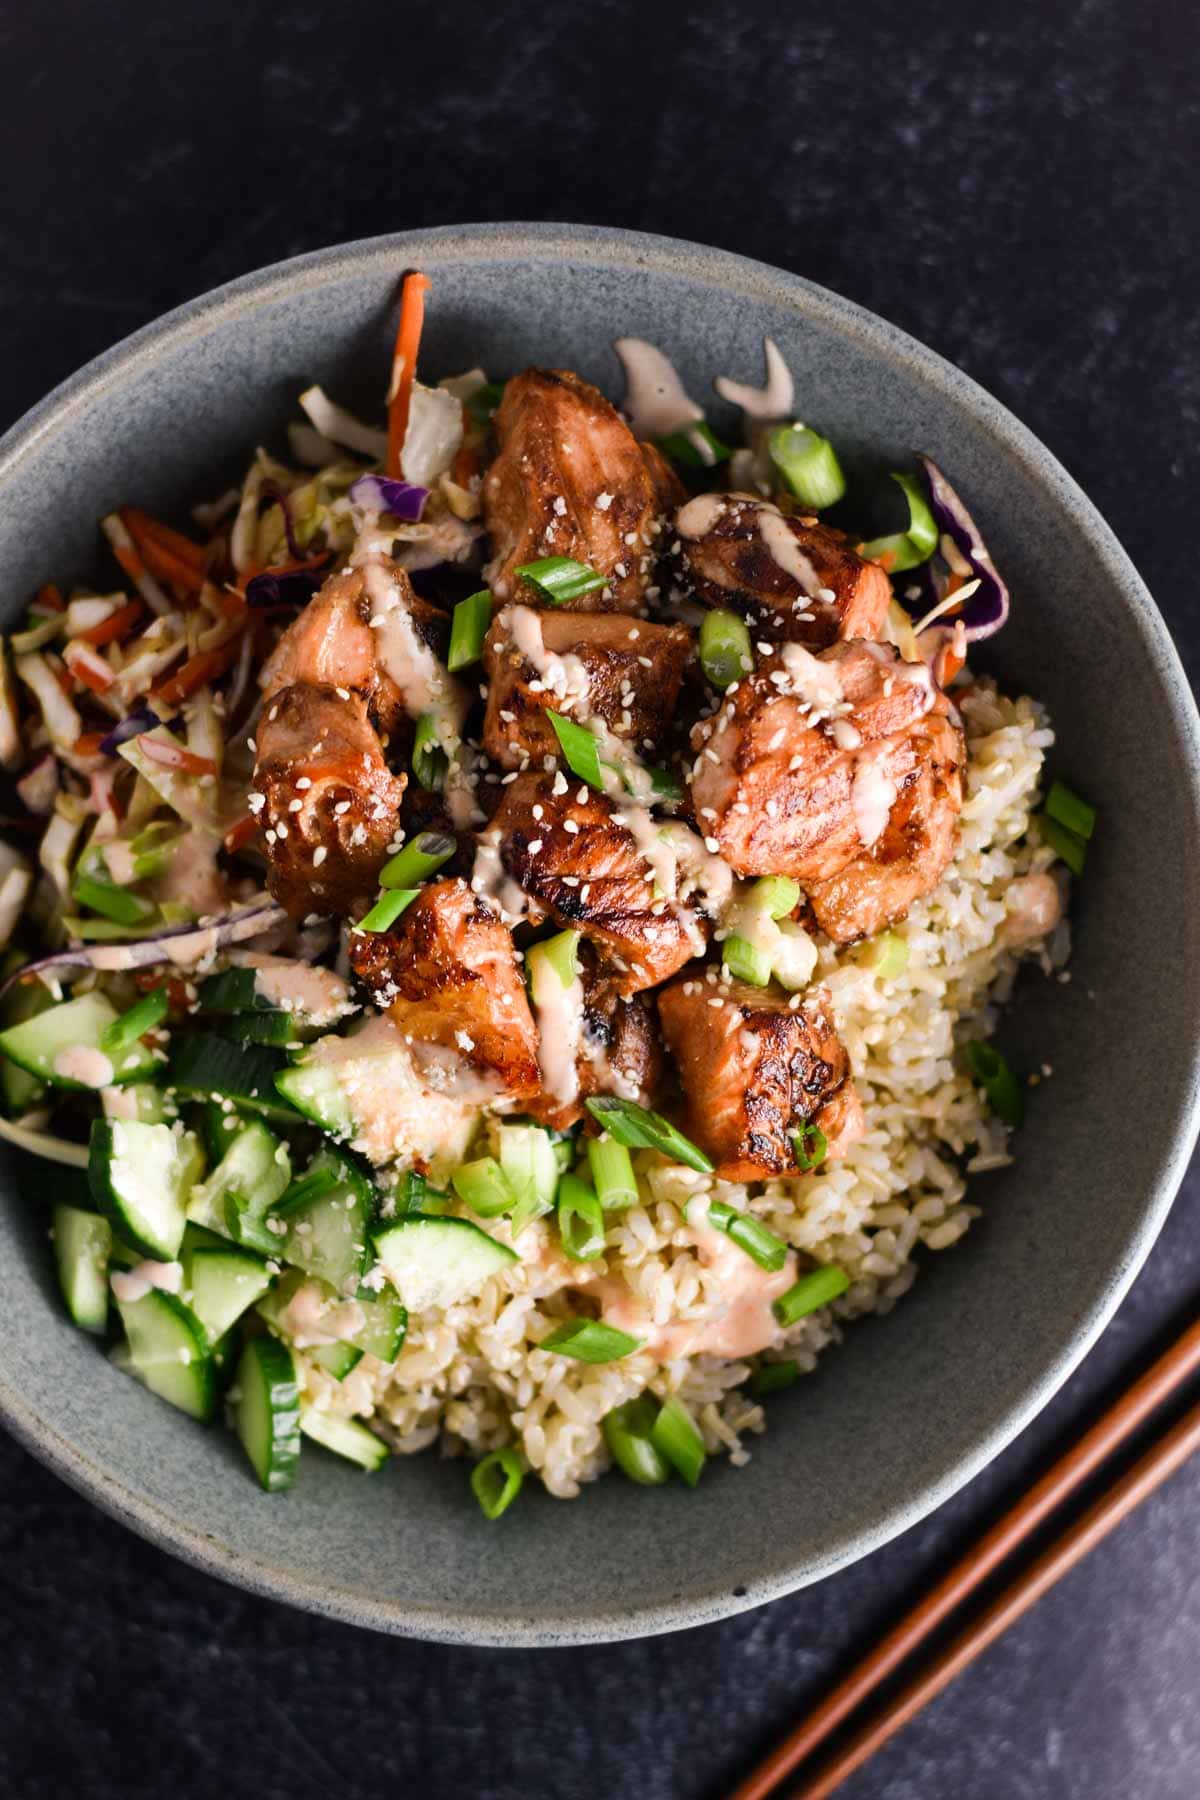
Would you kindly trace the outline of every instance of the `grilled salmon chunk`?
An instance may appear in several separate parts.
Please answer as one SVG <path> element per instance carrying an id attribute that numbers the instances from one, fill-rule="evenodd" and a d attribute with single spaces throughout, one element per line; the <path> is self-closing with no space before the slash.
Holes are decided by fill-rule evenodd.
<path id="1" fill-rule="evenodd" d="M 562 925 L 575 927 L 594 945 L 613 990 L 626 997 L 665 980 L 706 947 L 707 928 L 696 906 L 675 897 L 678 860 L 645 811 L 630 804 L 625 807 L 563 775 L 527 772 L 508 784 L 488 830 L 483 835 L 475 880 L 486 887 L 488 861 L 497 860 L 503 875 Z M 667 831 L 691 838 L 685 827 L 670 826 Z"/>
<path id="2" fill-rule="evenodd" d="M 255 776 L 259 821 L 266 829 L 267 885 L 277 900 L 298 918 L 309 912 L 359 913 L 372 897 L 379 868 L 395 835 L 406 776 L 389 772 L 384 749 L 394 737 L 407 737 L 408 717 L 403 694 L 381 664 L 372 618 L 368 570 L 358 567 L 331 577 L 280 638 L 261 675 L 264 711 L 258 728 Z M 422 642 L 437 655 L 444 652 L 449 626 L 444 614 L 417 597 L 405 572 L 389 562 L 383 565 Z"/>
<path id="3" fill-rule="evenodd" d="M 694 729 L 691 798 L 699 823 L 734 870 L 743 875 L 786 874 L 808 885 L 829 880 L 886 838 L 893 810 L 920 776 L 920 765 L 935 743 L 957 768 L 963 757 L 961 734 L 948 718 L 948 705 L 924 664 L 904 663 L 890 646 L 856 641 L 838 644 L 817 655 L 791 643 L 758 660 L 755 672 L 732 688 L 717 711 Z M 962 781 L 948 775 L 926 790 L 923 815 L 929 817 L 928 844 L 915 844 L 906 865 L 911 881 L 910 900 L 935 885 L 945 866 L 942 849 L 953 848 Z"/>
<path id="4" fill-rule="evenodd" d="M 957 848 L 957 819 L 962 807 L 965 748 L 962 732 L 944 714 L 930 714 L 903 737 L 901 747 L 889 761 L 886 778 L 896 786 L 896 796 L 881 834 L 836 874 L 807 886 L 808 900 L 819 927 L 835 942 L 843 944 L 878 932 L 903 917 L 913 902 L 931 891 L 943 875 Z"/>
<path id="5" fill-rule="evenodd" d="M 733 610 L 746 617 L 753 633 L 771 640 L 795 642 L 821 649 L 840 638 L 875 638 L 883 625 L 892 596 L 888 577 L 878 565 L 859 557 L 844 534 L 810 517 L 782 511 L 777 505 L 749 494 L 700 495 L 680 508 L 674 520 L 678 552 L 672 544 L 671 578 L 685 595 L 709 607 Z"/>
<path id="6" fill-rule="evenodd" d="M 653 472 L 632 432 L 603 394 L 568 370 L 530 369 L 508 381 L 494 423 L 500 450 L 483 482 L 484 518 L 494 554 L 485 576 L 500 601 L 521 597 L 515 569 L 525 563 L 557 555 L 576 559 L 605 576 L 607 587 L 584 596 L 579 605 L 589 610 L 634 612 L 641 606 L 652 574 L 663 509 L 658 495 L 663 476 L 656 462 Z"/>
<path id="7" fill-rule="evenodd" d="M 675 980 L 657 996 L 665 1044 L 676 1059 L 687 1105 L 689 1133 L 711 1157 L 720 1180 L 749 1181 L 802 1173 L 792 1135 L 807 1123 L 823 1130 L 829 1142 L 829 1153 L 843 1154 L 863 1128 L 846 1052 L 834 1029 L 828 994 L 822 989 L 810 989 L 802 1004 L 793 1009 L 787 997 L 743 984 L 723 984 L 685 975 Z"/>
<path id="8" fill-rule="evenodd" d="M 356 916 L 373 898 L 380 868 L 397 833 L 406 777 L 389 771 L 362 693 L 299 681 L 282 689 L 268 704 L 258 726 L 255 786 L 249 802 L 265 832 L 269 892 L 295 919 L 316 912 Z"/>
<path id="9" fill-rule="evenodd" d="M 585 1114 L 584 1100 L 595 1094 L 614 1094 L 649 1105 L 654 1101 L 662 1077 L 662 1053 L 653 1001 L 643 994 L 624 999 L 614 993 L 600 971 L 589 946 L 582 946 L 581 998 L 577 1044 L 574 1059 L 575 1097 L 565 1100 L 545 1087 L 527 1106 L 528 1113 L 553 1129 L 563 1131 Z"/>
<path id="10" fill-rule="evenodd" d="M 684 672 L 692 653 L 691 633 L 683 626 L 656 624 L 611 613 L 562 612 L 512 604 L 499 611 L 486 640 L 484 658 L 489 684 L 483 739 L 485 751 L 507 770 L 559 753 L 557 739 L 546 714 L 548 708 L 580 719 L 600 718 L 614 735 L 629 742 L 638 752 L 656 752 L 669 736 Z"/>
<path id="11" fill-rule="evenodd" d="M 526 1100 L 540 1089 L 537 1037 L 511 935 L 496 913 L 461 880 L 442 880 L 427 884 L 389 932 L 352 932 L 349 955 L 354 971 L 412 1046 L 415 1063 L 431 1086 L 461 1087 L 460 1070 L 467 1064 L 501 1097 Z"/>

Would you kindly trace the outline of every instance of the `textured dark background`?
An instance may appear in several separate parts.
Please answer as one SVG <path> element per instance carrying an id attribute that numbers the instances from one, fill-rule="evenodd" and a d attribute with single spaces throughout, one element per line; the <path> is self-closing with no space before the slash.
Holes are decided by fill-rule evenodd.
<path id="1" fill-rule="evenodd" d="M 614 223 L 712 242 L 793 269 L 882 312 L 976 376 L 1042 436 L 1103 509 L 1150 582 L 1193 674 L 1200 670 L 1195 570 L 1200 384 L 1196 170 L 1200 161 L 1200 26 L 1193 0 L 820 4 L 582 4 L 296 5 L 11 3 L 1 10 L 0 427 L 93 354 L 177 302 L 256 266 L 332 241 L 413 225 L 508 217 Z M 378 1639 L 239 1594 L 168 1560 L 94 1511 L 7 1440 L 0 1440 L 0 1791 L 5 1795 L 240 1796 L 302 1800 L 416 1790 L 427 1796 L 713 1800 L 1169 1332 L 1200 1283 L 1194 1175 L 1132 1295 L 1086 1365 L 1021 1441 L 932 1520 L 825 1585 L 729 1623 L 663 1640 L 563 1653 L 474 1653 Z M 1180 1474 L 844 1790 L 850 1800 L 1193 1800 L 1200 1791 L 1198 1465 Z M 1137 1120 L 1115 1121 L 1137 1156 Z"/>

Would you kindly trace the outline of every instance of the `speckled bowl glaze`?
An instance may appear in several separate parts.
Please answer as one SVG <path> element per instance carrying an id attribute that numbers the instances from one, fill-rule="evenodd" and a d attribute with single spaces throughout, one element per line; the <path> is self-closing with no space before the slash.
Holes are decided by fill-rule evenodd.
<path id="1" fill-rule="evenodd" d="M 434 280 L 423 366 L 440 375 L 481 361 L 497 376 L 532 362 L 570 366 L 619 393 L 613 335 L 642 334 L 667 348 L 698 395 L 717 371 L 760 380 L 762 334 L 774 336 L 796 376 L 798 404 L 849 456 L 889 467 L 916 445 L 939 460 L 967 498 L 1013 591 L 1013 618 L 984 661 L 1049 703 L 1059 735 L 1056 769 L 1100 803 L 1103 821 L 1076 904 L 1077 945 L 1071 984 L 1025 983 L 1007 1035 L 1056 1071 L 1034 1096 L 1013 1169 L 978 1180 L 984 1215 L 959 1249 L 936 1258 L 892 1317 L 860 1324 L 816 1376 L 771 1402 L 771 1428 L 744 1471 L 715 1463 L 700 1488 L 645 1491 L 613 1477 L 564 1506 L 532 1483 L 501 1525 L 482 1519 L 459 1465 L 417 1456 L 369 1479 L 331 1457 L 309 1453 L 294 1492 L 270 1498 L 255 1489 L 232 1435 L 201 1429 L 109 1367 L 94 1343 L 68 1326 L 58 1301 L 48 1254 L 46 1205 L 62 1178 L 55 1166 L 5 1165 L 0 1223 L 0 1409 L 10 1430 L 73 1485 L 158 1545 L 250 1589 L 372 1628 L 470 1644 L 523 1645 L 623 1638 L 712 1621 L 814 1581 L 870 1551 L 928 1513 L 999 1452 L 1049 1398 L 1105 1325 L 1150 1247 L 1177 1187 L 1196 1131 L 1200 913 L 1195 904 L 1200 770 L 1196 710 L 1159 614 L 1111 532 L 1051 455 L 979 387 L 896 329 L 802 280 L 715 250 L 623 232 L 545 225 L 444 228 L 331 249 L 240 280 L 171 314 L 90 365 L 30 414 L 0 444 L 0 562 L 8 617 L 39 582 L 84 574 L 97 554 L 96 518 L 124 500 L 166 510 L 223 488 L 256 443 L 277 441 L 302 386 L 316 378 L 345 403 L 378 409 L 398 271 L 418 263 Z"/>

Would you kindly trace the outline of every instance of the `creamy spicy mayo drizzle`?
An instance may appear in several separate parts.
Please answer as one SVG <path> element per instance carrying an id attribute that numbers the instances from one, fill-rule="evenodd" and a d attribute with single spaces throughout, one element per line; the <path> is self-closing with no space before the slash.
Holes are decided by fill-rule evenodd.
<path id="1" fill-rule="evenodd" d="M 701 494 L 686 503 L 676 515 L 675 530 L 682 539 L 694 540 L 703 537 L 713 528 L 729 508 L 752 512 L 758 532 L 771 558 L 799 587 L 807 597 L 825 599 L 830 597 L 810 560 L 804 553 L 784 516 L 773 503 L 748 495 Z"/>
<path id="2" fill-rule="evenodd" d="M 794 383 L 792 375 L 777 346 L 769 336 L 763 339 L 767 379 L 761 390 L 719 375 L 713 385 L 720 396 L 740 408 L 749 420 L 764 423 L 790 418 L 794 404 Z"/>

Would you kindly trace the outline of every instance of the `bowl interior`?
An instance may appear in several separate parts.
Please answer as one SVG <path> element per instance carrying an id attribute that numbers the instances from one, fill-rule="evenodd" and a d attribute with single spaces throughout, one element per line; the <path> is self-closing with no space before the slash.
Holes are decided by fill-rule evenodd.
<path id="1" fill-rule="evenodd" d="M 771 1428 L 743 1472 L 716 1465 L 697 1492 L 640 1490 L 614 1477 L 564 1507 L 532 1485 L 500 1528 L 480 1517 L 461 1469 L 427 1456 L 397 1462 L 370 1481 L 334 1459 L 310 1453 L 297 1489 L 280 1500 L 255 1491 L 232 1436 L 200 1429 L 120 1376 L 60 1312 L 49 1265 L 45 1206 L 67 1177 L 50 1165 L 6 1164 L 0 1230 L 6 1328 L 0 1340 L 0 1403 L 14 1429 L 68 1478 L 147 1535 L 228 1578 L 313 1608 L 384 1628 L 470 1642 L 555 1642 L 631 1635 L 710 1620 L 822 1576 L 915 1521 L 996 1453 L 1064 1378 L 1111 1312 L 1161 1224 L 1193 1137 L 1200 932 L 1190 881 L 1197 862 L 1197 742 L 1195 712 L 1160 619 L 1112 536 L 1050 455 L 979 389 L 901 334 L 818 289 L 735 257 L 628 234 L 549 227 L 487 227 L 419 233 L 318 255 L 233 285 L 139 335 L 58 391 L 0 446 L 0 558 L 10 619 L 36 585 L 96 568 L 98 516 L 125 501 L 174 512 L 229 485 L 255 442 L 278 443 L 301 388 L 316 378 L 336 397 L 377 414 L 397 271 L 418 261 L 434 279 L 423 365 L 438 375 L 481 363 L 496 377 L 533 361 L 571 367 L 619 394 L 613 335 L 642 334 L 667 348 L 698 397 L 718 371 L 758 381 L 764 331 L 776 339 L 796 377 L 797 407 L 854 458 L 890 468 L 919 446 L 942 463 L 968 500 L 1013 590 L 1013 618 L 982 664 L 1048 703 L 1059 738 L 1052 765 L 1100 805 L 1101 825 L 1075 905 L 1076 947 L 1069 984 L 1025 980 L 1005 1037 L 1028 1062 L 1055 1070 L 1033 1095 L 1014 1168 L 976 1182 L 984 1213 L 961 1247 L 928 1263 L 914 1292 L 890 1318 L 861 1324 L 816 1376 L 771 1403 Z"/>

